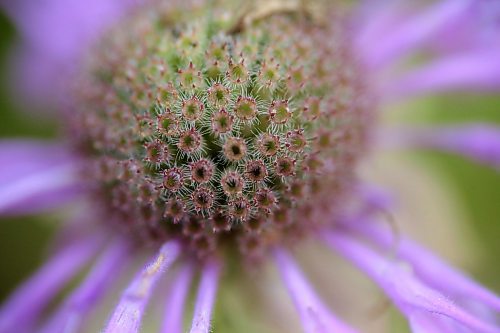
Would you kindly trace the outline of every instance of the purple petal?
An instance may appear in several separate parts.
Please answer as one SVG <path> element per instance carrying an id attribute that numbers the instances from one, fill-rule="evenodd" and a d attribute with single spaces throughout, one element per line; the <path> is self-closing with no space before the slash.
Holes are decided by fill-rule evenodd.
<path id="1" fill-rule="evenodd" d="M 210 333 L 210 323 L 217 290 L 220 270 L 220 263 L 213 261 L 211 261 L 207 263 L 203 269 L 200 283 L 196 300 L 191 329 L 190 328 L 190 333 Z"/>
<path id="2" fill-rule="evenodd" d="M 78 181 L 75 172 L 74 166 L 70 164 L 55 166 L 39 170 L 32 174 L 20 175 L 20 177 L 4 183 L 0 189 L 0 214 L 9 215 L 27 214 L 42 211 L 60 206 L 64 204 L 69 200 L 77 196 L 82 193 L 83 187 Z"/>
<path id="3" fill-rule="evenodd" d="M 277 249 L 274 253 L 274 258 L 280 273 L 297 310 L 300 315 L 303 328 L 306 333 L 327 333 L 331 332 L 342 333 L 353 333 L 357 331 L 351 328 L 333 316 L 318 297 L 301 272 L 299 268 L 290 255 L 283 250 Z"/>
<path id="4" fill-rule="evenodd" d="M 445 150 L 459 154 L 496 168 L 500 169 L 500 128 L 492 125 L 484 124 L 469 124 L 467 125 L 460 125 L 437 128 L 413 129 L 408 129 L 395 132 L 391 134 L 390 139 L 405 147 L 427 148 Z"/>
<path id="5" fill-rule="evenodd" d="M 113 314 L 110 319 L 104 332 L 109 333 L 120 333 L 125 332 L 130 333 L 139 331 L 142 317 L 148 301 L 158 280 L 177 258 L 180 252 L 180 247 L 178 243 L 174 241 L 169 241 L 162 246 L 157 255 L 135 278 L 124 292 Z"/>
<path id="6" fill-rule="evenodd" d="M 404 24 L 394 27 L 393 32 L 385 36 L 379 36 L 381 42 L 366 55 L 368 63 L 374 67 L 381 67 L 405 55 L 431 39 L 431 37 L 451 24 L 460 20 L 466 15 L 471 8 L 473 1 L 469 0 L 447 0 L 445 1 L 440 1 L 412 19 L 410 19 Z"/>
<path id="7" fill-rule="evenodd" d="M 401 265 L 377 253 L 362 245 L 347 234 L 341 234 L 337 232 L 326 232 L 323 236 L 328 245 L 353 263 L 379 285 L 408 319 L 420 313 L 425 313 L 430 321 L 439 320 L 440 316 L 448 317 L 478 333 L 499 333 L 500 329 L 476 317 L 457 306 L 443 295 L 427 286 L 408 270 L 404 269 Z"/>
<path id="8" fill-rule="evenodd" d="M 471 300 L 475 300 L 483 304 L 488 305 L 500 313 L 500 298 L 492 292 L 482 286 L 458 270 L 450 266 L 427 250 L 408 239 L 400 236 L 397 240 L 397 257 L 410 263 L 416 274 L 426 283 L 430 286 L 453 296 Z M 357 233 L 361 234 L 386 250 L 394 249 L 395 239 L 391 232 L 369 220 L 364 220 L 357 224 L 351 223 L 351 227 L 356 229 Z"/>
<path id="9" fill-rule="evenodd" d="M 364 1 L 355 14 L 353 25 L 356 29 L 354 44 L 361 54 L 369 54 L 371 50 L 377 49 L 380 37 L 385 35 L 394 30 L 394 26 L 400 26 L 408 20 L 411 9 L 409 7 L 410 3 L 406 2 L 398 1 L 372 0 L 373 1 Z"/>
<path id="10" fill-rule="evenodd" d="M 411 329 L 413 333 L 475 333 L 467 328 L 462 327 L 458 327 L 458 325 L 448 318 L 444 317 L 440 318 L 436 316 L 431 317 L 422 312 L 413 314 L 408 318 Z"/>
<path id="11" fill-rule="evenodd" d="M 383 211 L 389 211 L 393 207 L 395 203 L 395 199 L 388 190 L 377 186 L 365 183 L 366 184 L 358 184 L 356 190 L 358 197 L 361 201 L 361 210 L 369 213 L 374 211 L 378 212 Z"/>
<path id="12" fill-rule="evenodd" d="M 117 240 L 110 245 L 103 253 L 98 261 L 83 283 L 70 295 L 58 311 L 44 327 L 40 332 L 43 333 L 64 332 L 66 333 L 79 332 L 86 316 L 100 300 L 111 284 L 120 273 L 127 262 L 127 256 L 130 250 L 130 244 L 122 240 Z"/>
<path id="13" fill-rule="evenodd" d="M 117 20 L 135 1 L 131 0 L 52 0 L 38 1 L 20 0 L 18 1 L 2 1 L 0 4 L 16 24 L 20 33 L 22 42 L 13 58 L 15 67 L 19 78 L 24 98 L 29 97 L 35 101 L 50 102 L 55 98 L 61 97 L 66 90 L 69 76 L 74 70 L 85 51 L 104 29 Z"/>
<path id="14" fill-rule="evenodd" d="M 437 318 L 431 318 L 431 319 L 427 316 L 421 316 L 419 313 L 418 315 L 414 315 L 408 318 L 410 326 L 412 333 L 452 333 L 449 327 L 444 326 L 444 323 L 440 322 Z"/>
<path id="15" fill-rule="evenodd" d="M 39 142 L 21 141 L 0 141 L 0 215 L 33 213 L 57 207 L 75 199 L 83 191 L 83 185 L 78 179 L 75 169 L 76 159 L 70 155 L 66 149 L 59 145 Z"/>
<path id="16" fill-rule="evenodd" d="M 73 243 L 62 250 L 51 259 L 32 277 L 19 288 L 15 292 L 0 309 L 0 332 L 4 333 L 19 332 L 24 328 L 31 326 L 45 306 L 55 297 L 60 289 L 86 264 L 99 248 L 101 243 L 101 238 L 90 238 Z"/>
<path id="17" fill-rule="evenodd" d="M 164 314 L 163 326 L 161 332 L 166 333 L 179 333 L 183 332 L 183 319 L 184 307 L 193 275 L 193 269 L 191 264 L 185 264 L 181 269 L 171 287 L 169 293 Z"/>
<path id="18" fill-rule="evenodd" d="M 498 32 L 500 31 L 500 3 L 496 0 L 480 0 L 475 2 L 473 8 L 468 11 L 468 15 L 462 20 L 450 26 L 441 33 L 436 35 L 431 46 L 434 52 L 439 54 L 443 54 L 466 50 L 479 49 L 487 50 L 499 45 L 500 41 Z"/>
<path id="19" fill-rule="evenodd" d="M 14 177 L 18 177 L 23 174 L 32 173 L 39 169 L 62 164 L 72 161 L 74 158 L 69 154 L 69 150 L 65 147 L 57 143 L 29 140 L 0 140 L 0 186 L 9 181 Z"/>
<path id="20" fill-rule="evenodd" d="M 393 100 L 418 96 L 428 94 L 435 94 L 450 91 L 469 91 L 478 92 L 499 91 L 500 85 L 500 49 L 494 50 L 482 51 L 464 54 L 456 54 L 443 58 L 437 60 L 413 71 L 405 74 L 401 77 L 392 79 L 383 90 L 387 99 Z"/>

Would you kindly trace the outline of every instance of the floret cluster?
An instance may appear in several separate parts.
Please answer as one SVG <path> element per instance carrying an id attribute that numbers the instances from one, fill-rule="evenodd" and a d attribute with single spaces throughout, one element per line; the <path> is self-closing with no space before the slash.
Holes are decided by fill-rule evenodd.
<path id="1" fill-rule="evenodd" d="M 71 138 L 88 163 L 84 173 L 99 194 L 110 221 L 147 241 L 181 236 L 188 249 L 202 257 L 225 245 L 234 246 L 250 258 L 257 258 L 270 246 L 285 239 L 291 241 L 324 223 L 328 223 L 342 205 L 353 182 L 355 162 L 363 152 L 369 115 L 369 100 L 355 62 L 344 44 L 345 33 L 339 23 L 321 25 L 306 19 L 301 13 L 269 15 L 236 33 L 229 32 L 230 23 L 222 11 L 211 9 L 210 14 L 194 18 L 181 13 L 172 14 L 144 12 L 128 21 L 127 34 L 118 28 L 111 32 L 92 55 L 87 75 L 82 75 L 75 89 L 79 107 L 69 111 Z"/>

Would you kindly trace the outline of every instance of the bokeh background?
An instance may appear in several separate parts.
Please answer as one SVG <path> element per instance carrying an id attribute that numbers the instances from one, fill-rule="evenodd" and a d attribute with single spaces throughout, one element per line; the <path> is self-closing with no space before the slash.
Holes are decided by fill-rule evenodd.
<path id="1" fill-rule="evenodd" d="M 491 169 L 450 154 L 422 151 L 413 153 L 405 153 L 402 157 L 413 163 L 424 166 L 429 170 L 435 170 L 454 199 L 463 220 L 467 225 L 465 229 L 472 234 L 470 238 L 476 240 L 471 244 L 464 244 L 465 249 L 474 248 L 473 262 L 467 262 L 465 269 L 483 284 L 500 293 L 500 172 Z M 0 225 L 0 300 L 2 300 L 44 260 L 47 249 L 61 216 L 54 214 L 47 214 L 42 216 L 2 219 Z M 407 104 L 395 106 L 382 116 L 388 122 L 405 122 L 413 124 L 446 124 L 472 121 L 491 122 L 500 126 L 500 96 L 489 95 L 485 96 L 476 95 L 455 94 L 447 96 L 431 97 Z M 9 92 L 11 87 L 8 62 L 9 52 L 16 41 L 16 31 L 5 15 L 0 12 L 0 138 L 51 138 L 58 135 L 57 123 L 46 114 L 22 109 Z M 462 244 L 451 241 L 450 254 L 457 246 L 457 252 L 462 253 Z M 395 319 L 394 330 L 400 332 L 400 319 Z"/>

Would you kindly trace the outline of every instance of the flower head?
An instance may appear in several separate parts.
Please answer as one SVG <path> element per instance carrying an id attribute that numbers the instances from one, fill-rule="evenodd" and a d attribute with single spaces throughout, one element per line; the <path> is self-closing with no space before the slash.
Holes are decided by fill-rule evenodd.
<path id="1" fill-rule="evenodd" d="M 149 228 L 164 236 L 161 240 L 180 238 L 196 255 L 208 256 L 207 249 L 219 250 L 220 238 L 234 246 L 256 236 L 245 225 L 250 219 L 267 220 L 259 229 L 260 247 L 268 248 L 286 241 L 287 235 L 321 227 L 304 221 L 302 211 L 313 206 L 317 214 L 336 215 L 338 207 L 320 205 L 326 195 L 335 196 L 337 202 L 346 195 L 354 178 L 353 167 L 365 146 L 370 95 L 361 79 L 361 74 L 342 36 L 342 25 L 333 22 L 324 27 L 314 22 L 304 23 L 298 17 L 269 13 L 269 17 L 236 33 L 229 33 L 232 22 L 224 19 L 217 9 L 199 8 L 165 21 L 163 12 L 143 10 L 109 33 L 92 56 L 90 63 L 76 85 L 74 103 L 67 115 L 72 140 L 91 168 L 99 168 L 99 164 L 116 165 L 104 174 L 88 173 L 88 182 L 94 183 L 106 205 L 109 216 L 130 232 L 142 228 L 147 220 Z M 132 164 L 137 172 L 133 177 L 125 179 L 121 176 Z M 224 227 L 215 234 L 212 221 L 224 219 Z M 213 246 L 198 248 L 198 237 L 209 239 Z M 323 162 L 313 170 L 309 167 L 311 155 Z M 290 88 L 289 81 L 300 66 L 302 76 L 293 78 L 297 87 Z M 314 117 L 310 117 L 308 109 L 311 100 L 317 101 Z M 283 210 L 287 210 L 286 221 L 274 222 Z M 256 255 L 244 247 L 243 258 L 252 258 Z M 301 196 L 293 196 L 292 187 L 303 189 Z M 337 70 L 328 70 L 326 62 L 335 62 Z M 195 231 L 184 226 L 197 219 Z M 215 62 L 220 70 L 216 75 L 210 68 Z M 275 64 L 276 71 L 269 73 L 268 63 Z M 327 46 L 319 42 L 326 38 L 332 40 Z M 116 196 L 125 196 L 124 201 L 116 202 Z M 266 81 L 258 80 L 264 70 Z M 264 252 L 255 248 L 255 254 Z"/>
<path id="2" fill-rule="evenodd" d="M 367 6 L 353 15 L 340 5 L 321 0 L 254 2 L 238 16 L 233 1 L 152 2 L 137 8 L 117 25 L 103 33 L 95 46 L 50 61 L 72 66 L 62 86 L 52 87 L 59 97 L 67 147 L 0 142 L 0 214 L 17 214 L 53 208 L 84 192 L 86 196 L 78 202 L 91 208 L 75 214 L 80 218 L 66 227 L 73 238 L 0 308 L 0 331 L 79 332 L 87 317 L 138 253 L 149 253 L 151 259 L 131 278 L 104 326 L 104 332 L 139 332 L 147 305 L 173 264 L 179 264 L 165 301 L 162 332 L 183 332 L 184 308 L 195 273 L 200 273 L 190 333 L 208 333 L 211 329 L 211 319 L 222 277 L 243 289 L 242 282 L 231 272 L 258 273 L 268 261 L 274 262 L 307 333 L 357 332 L 330 311 L 290 254 L 296 244 L 307 238 L 319 241 L 358 267 L 380 288 L 408 320 L 413 332 L 500 332 L 495 318 L 500 310 L 500 298 L 415 243 L 384 228 L 377 214 L 393 208 L 385 193 L 363 183 L 356 170 L 364 155 L 375 149 L 376 112 L 381 103 L 434 91 L 470 88 L 491 90 L 500 88 L 500 42 L 490 32 L 496 27 L 482 19 L 484 7 L 495 9 L 485 1 L 445 0 L 420 10 L 381 0 L 382 10 Z M 500 156 L 499 130 L 485 125 L 424 132 L 417 130 L 386 133 L 381 139 L 395 146 L 447 149 L 497 167 Z M 52 312 L 44 312 L 61 287 L 72 279 L 99 252 L 98 259 L 82 283 Z M 424 46 L 436 60 L 403 74 L 387 70 L 398 61 Z M 470 34 L 460 34 L 448 48 L 436 47 L 436 40 L 465 19 L 467 30 L 484 32 L 480 40 L 470 40 Z M 353 26 L 350 17 L 368 21 Z M 85 37 L 85 43 L 98 34 L 97 29 Z M 55 8 L 65 8 L 56 0 L 50 1 Z M 104 25 L 91 20 L 89 29 Z M 455 45 L 467 45 L 465 52 Z M 483 37 L 491 48 L 485 50 Z"/>

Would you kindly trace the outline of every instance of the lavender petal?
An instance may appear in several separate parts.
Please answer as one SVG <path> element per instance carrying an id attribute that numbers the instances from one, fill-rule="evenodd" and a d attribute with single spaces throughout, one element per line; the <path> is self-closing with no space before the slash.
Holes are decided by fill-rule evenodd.
<path id="1" fill-rule="evenodd" d="M 15 178 L 19 178 L 20 176 L 32 173 L 38 170 L 71 162 L 74 158 L 69 154 L 69 150 L 65 147 L 56 143 L 30 140 L 0 140 L 0 185 L 3 185 Z"/>
<path id="2" fill-rule="evenodd" d="M 413 333 L 474 333 L 467 328 L 462 327 L 458 327 L 457 324 L 452 322 L 449 318 L 443 317 L 440 318 L 436 316 L 431 317 L 423 313 L 417 313 L 419 312 L 413 314 L 408 318 L 409 320 L 410 327 Z"/>
<path id="3" fill-rule="evenodd" d="M 427 286 L 414 275 L 395 262 L 362 245 L 351 236 L 337 232 L 327 232 L 323 234 L 326 244 L 350 261 L 377 283 L 408 319 L 419 313 L 425 313 L 431 321 L 438 320 L 442 316 L 449 318 L 477 333 L 499 333 L 500 329 L 463 310 L 439 292 Z"/>
<path id="4" fill-rule="evenodd" d="M 462 155 L 495 168 L 500 169 L 500 128 L 492 125 L 475 123 L 477 124 L 471 124 L 443 127 L 439 127 L 420 129 L 410 129 L 392 132 L 390 140 L 399 142 L 398 144 L 405 148 L 409 147 L 418 148 L 427 148 L 444 150 Z"/>
<path id="5" fill-rule="evenodd" d="M 354 17 L 354 26 L 357 27 L 356 31 L 354 44 L 361 54 L 369 54 L 371 50 L 376 49 L 379 42 L 380 36 L 385 35 L 394 29 L 394 27 L 400 25 L 408 19 L 408 2 L 394 1 L 375 0 L 362 2 L 358 9 Z"/>
<path id="6" fill-rule="evenodd" d="M 0 141 L 0 170 L 4 171 L 5 167 L 5 163 L 11 162 L 9 163 L 18 162 L 19 166 L 25 165 L 25 167 L 30 167 L 29 163 L 39 163 L 40 160 L 48 163 L 55 161 L 67 160 L 70 157 L 66 148 L 59 144 L 52 142 L 47 142 L 40 140 L 18 139 L 14 139 L 8 140 L 4 139 Z"/>
<path id="7" fill-rule="evenodd" d="M 408 239 L 400 236 L 397 241 L 397 256 L 411 264 L 414 270 L 416 275 L 431 287 L 451 295 L 476 301 L 489 306 L 500 313 L 500 297 L 479 284 L 463 273 L 447 264 L 442 260 L 427 250 Z M 380 246 L 386 250 L 393 248 L 395 241 L 394 237 L 390 231 L 380 226 L 374 224 L 375 221 L 363 220 L 362 223 L 354 224 L 351 223 L 351 227 L 356 229 L 356 233 L 360 234 Z"/>
<path id="8" fill-rule="evenodd" d="M 32 277 L 18 289 L 14 293 L 0 309 L 0 333 L 20 332 L 24 328 L 29 328 L 36 320 L 42 310 L 65 284 L 88 262 L 98 249 L 101 243 L 100 238 L 89 238 L 73 243 L 62 250 L 51 259 Z"/>
<path id="9" fill-rule="evenodd" d="M 103 253 L 85 280 L 66 300 L 58 311 L 40 331 L 40 333 L 65 332 L 66 333 L 79 332 L 84 322 L 84 318 L 100 300 L 116 277 L 120 272 L 127 262 L 126 258 L 130 250 L 130 244 L 121 239 L 112 243 Z"/>
<path id="10" fill-rule="evenodd" d="M 1 1 L 0 5 L 10 17 L 16 25 L 20 34 L 21 41 L 12 57 L 13 62 L 11 66 L 15 69 L 14 80 L 17 84 L 23 97 L 23 101 L 27 99 L 33 102 L 51 103 L 64 96 L 67 89 L 69 79 L 75 70 L 79 61 L 91 43 L 95 41 L 103 30 L 117 20 L 136 1 L 130 0 L 49 0 L 38 2 L 21 0 L 19 1 Z"/>
<path id="11" fill-rule="evenodd" d="M 139 331 L 142 317 L 148 301 L 158 280 L 177 258 L 180 252 L 180 247 L 178 243 L 174 241 L 169 241 L 162 246 L 157 255 L 134 279 L 124 292 L 105 329 L 104 332 L 109 333 L 120 333 L 125 332 L 130 333 Z"/>
<path id="12" fill-rule="evenodd" d="M 161 332 L 166 333 L 179 333 L 183 332 L 182 323 L 185 302 L 193 276 L 193 269 L 191 264 L 185 264 L 181 269 L 172 285 L 170 289 L 170 293 L 168 297 L 164 314 L 163 324 Z"/>
<path id="13" fill-rule="evenodd" d="M 274 258 L 280 273 L 290 295 L 301 318 L 302 325 L 306 333 L 326 333 L 330 332 L 345 333 L 353 333 L 357 331 L 351 328 L 333 316 L 319 298 L 301 272 L 299 268 L 290 255 L 282 249 L 276 249 L 274 253 Z"/>
<path id="14" fill-rule="evenodd" d="M 379 68 L 391 63 L 428 41 L 438 32 L 444 29 L 448 26 L 463 19 L 467 14 L 474 2 L 470 0 L 447 0 L 440 1 L 425 10 L 414 18 L 409 20 L 404 24 L 393 28 L 394 32 L 382 37 L 381 42 L 373 48 L 367 56 L 367 61 L 373 68 Z"/>
<path id="15" fill-rule="evenodd" d="M 468 12 L 466 17 L 443 31 L 435 36 L 433 43 L 431 45 L 432 51 L 440 55 L 467 50 L 487 50 L 493 47 L 498 47 L 500 41 L 498 32 L 500 28 L 499 20 L 500 16 L 500 3 L 495 0 L 484 0 L 480 1 L 475 1 L 474 6 Z"/>
<path id="16" fill-rule="evenodd" d="M 41 170 L 31 175 L 27 175 L 22 178 L 14 179 L 3 186 L 0 190 L 0 214 L 5 215 L 12 215 L 25 214 L 43 211 L 54 208 L 66 203 L 73 198 L 77 197 L 83 190 L 83 185 L 78 183 L 73 165 L 62 165 L 45 170 Z"/>
<path id="17" fill-rule="evenodd" d="M 190 328 L 190 333 L 210 333 L 210 323 L 217 290 L 220 270 L 220 264 L 215 261 L 209 261 L 203 269 L 200 283 L 196 300 L 191 329 Z"/>
<path id="18" fill-rule="evenodd" d="M 83 185 L 76 176 L 75 165 L 76 160 L 61 146 L 53 144 L 45 144 L 40 142 L 20 141 L 0 141 L 0 214 L 5 215 L 35 213 L 60 206 L 80 195 L 83 189 Z"/>
<path id="19" fill-rule="evenodd" d="M 388 100 L 395 100 L 419 96 L 429 94 L 436 94 L 449 91 L 464 91 L 481 92 L 498 91 L 500 88 L 500 63 L 498 60 L 500 57 L 500 49 L 483 51 L 471 52 L 464 54 L 456 54 L 441 58 L 403 75 L 398 78 L 393 78 L 383 89 L 385 95 Z"/>

